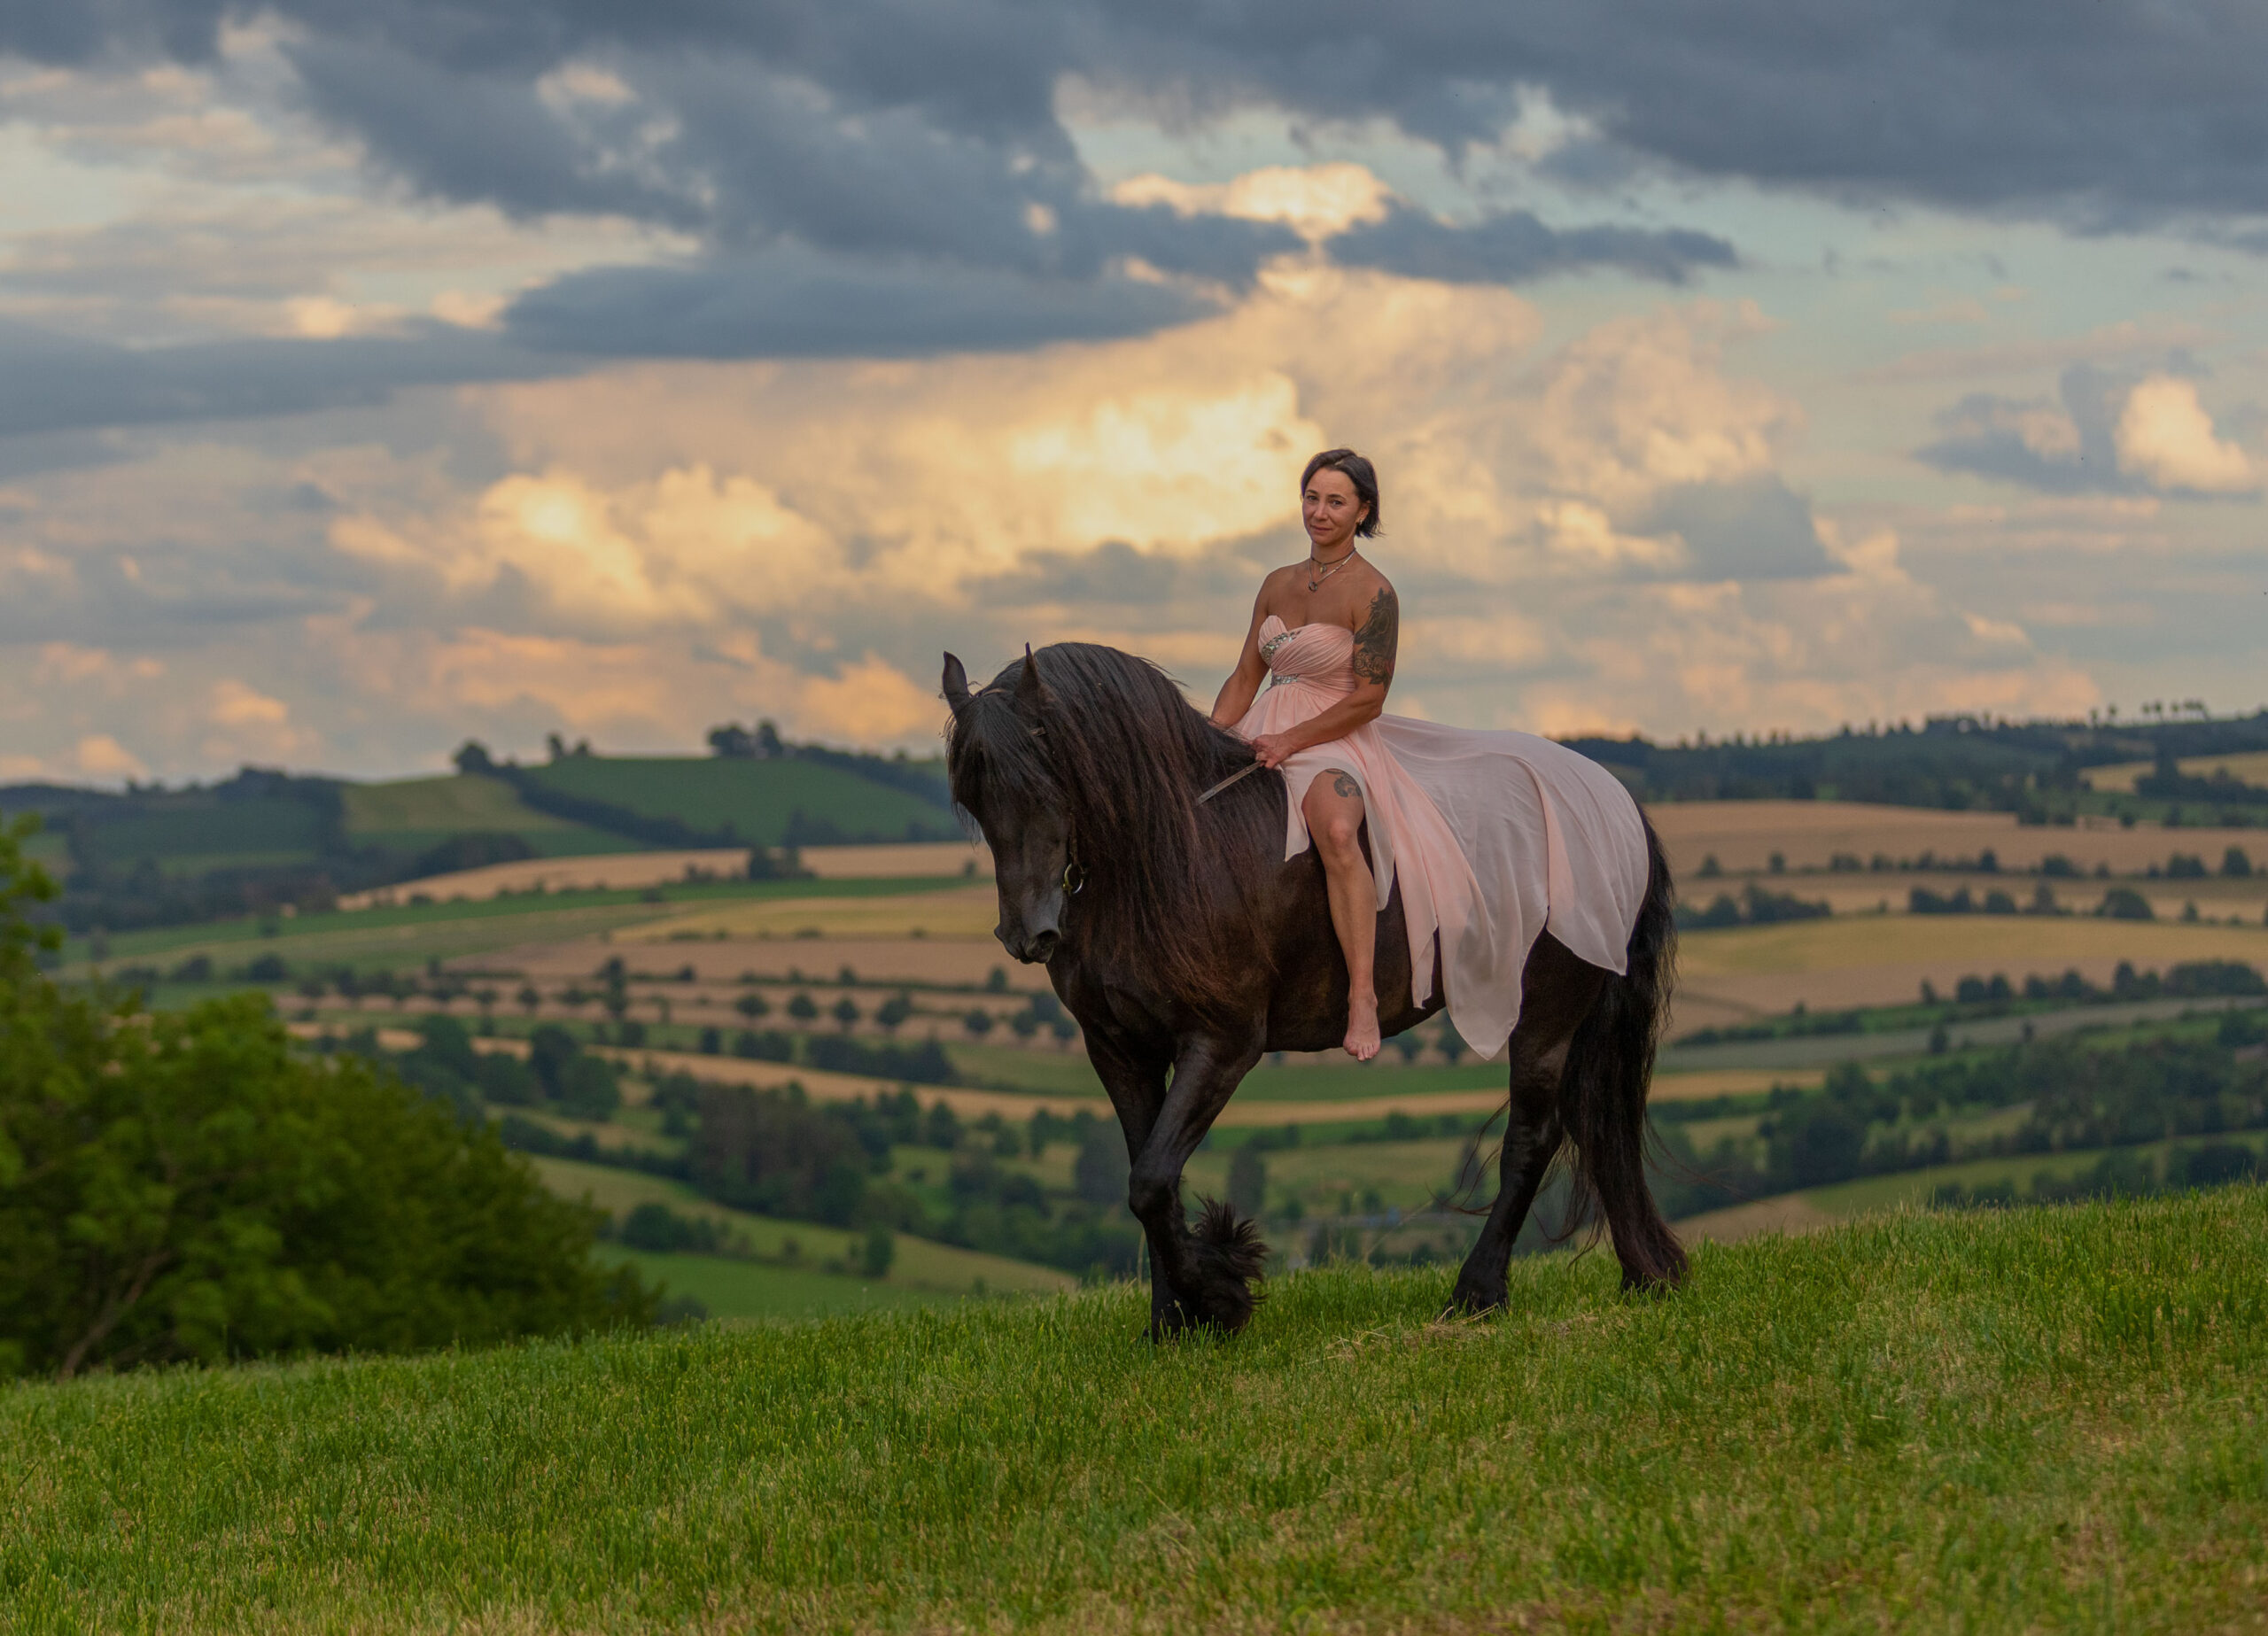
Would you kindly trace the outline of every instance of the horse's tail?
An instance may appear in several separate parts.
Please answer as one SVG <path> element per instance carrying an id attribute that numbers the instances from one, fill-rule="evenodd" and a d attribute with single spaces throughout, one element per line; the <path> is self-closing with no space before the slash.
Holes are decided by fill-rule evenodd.
<path id="1" fill-rule="evenodd" d="M 1683 1250 L 1653 1200 L 1645 1175 L 1648 1093 L 1660 1032 L 1666 1022 L 1676 955 L 1674 881 L 1658 838 L 1643 814 L 1649 871 L 1646 893 L 1628 944 L 1627 974 L 1611 978 L 1573 1035 L 1560 1089 L 1561 1118 L 1576 1150 L 1569 1223 L 1596 1213 L 1604 1215 L 1627 1287 L 1664 1287 L 1682 1281 L 1687 1264 Z"/>

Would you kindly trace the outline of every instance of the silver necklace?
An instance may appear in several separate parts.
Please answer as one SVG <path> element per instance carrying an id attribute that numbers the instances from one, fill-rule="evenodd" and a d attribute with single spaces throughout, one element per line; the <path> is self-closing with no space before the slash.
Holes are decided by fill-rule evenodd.
<path id="1" fill-rule="evenodd" d="M 1308 582 L 1310 592 L 1318 589 L 1321 584 L 1348 565 L 1358 554 L 1357 549 L 1351 548 L 1343 557 L 1325 569 L 1318 577 L 1315 571 L 1319 561 L 1311 555 L 1308 561 L 1310 571 Z"/>

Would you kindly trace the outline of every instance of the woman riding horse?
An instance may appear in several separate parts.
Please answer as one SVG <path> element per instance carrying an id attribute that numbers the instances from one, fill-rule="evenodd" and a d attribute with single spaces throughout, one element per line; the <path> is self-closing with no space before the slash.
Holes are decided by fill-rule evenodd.
<path id="1" fill-rule="evenodd" d="M 1225 1205 L 1209 1205 L 1192 1233 L 1181 1196 L 1184 1167 L 1247 1073 L 1268 1052 L 1343 1046 L 1358 1057 L 1446 1008 L 1462 1037 L 1483 1058 L 1508 1047 L 1510 1104 L 1498 1198 L 1456 1282 L 1453 1306 L 1482 1312 L 1505 1300 L 1508 1253 L 1553 1158 L 1572 1143 L 1576 1197 L 1596 1200 L 1629 1285 L 1674 1284 L 1685 1258 L 1651 1198 L 1644 1170 L 1645 1101 L 1674 960 L 1673 887 L 1658 841 L 1627 791 L 1596 763 L 1533 734 L 1452 729 L 1380 712 L 1396 649 L 1394 594 L 1353 545 L 1378 520 L 1378 486 L 1367 462 L 1341 449 L 1312 461 L 1302 483 L 1311 556 L 1262 587 L 1245 656 L 1208 719 L 1147 662 L 1103 647 L 1067 642 L 1027 654 L 979 689 L 947 654 L 943 690 L 952 711 L 947 762 L 954 801 L 979 826 L 994 856 L 1001 942 L 1017 959 L 1045 964 L 1119 1116 L 1131 1165 L 1128 1200 L 1151 1248 L 1153 1335 L 1199 1322 L 1234 1330 L 1249 1318 L 1264 1247 Z"/>

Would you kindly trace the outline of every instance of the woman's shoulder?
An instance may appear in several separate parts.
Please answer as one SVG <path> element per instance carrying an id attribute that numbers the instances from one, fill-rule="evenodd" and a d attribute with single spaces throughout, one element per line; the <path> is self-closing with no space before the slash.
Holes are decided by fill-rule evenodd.
<path id="1" fill-rule="evenodd" d="M 1366 559 L 1352 567 L 1337 605 L 1338 621 L 1351 629 L 1359 628 L 1371 614 L 1382 597 L 1389 606 L 1398 601 L 1393 585 L 1384 574 Z"/>

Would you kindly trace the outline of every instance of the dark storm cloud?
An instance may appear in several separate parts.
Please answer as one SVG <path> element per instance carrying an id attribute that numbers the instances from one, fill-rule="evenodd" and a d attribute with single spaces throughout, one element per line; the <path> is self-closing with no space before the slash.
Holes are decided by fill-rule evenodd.
<path id="1" fill-rule="evenodd" d="M 1098 339 L 1146 333 L 1210 309 L 1173 288 L 1117 277 L 1079 282 L 1029 280 L 952 268 L 873 268 L 792 253 L 687 268 L 612 267 L 571 275 L 519 299 L 505 316 L 508 334 L 534 350 L 600 355 L 728 358 L 819 356 L 910 357 L 951 351 L 1017 349 L 1068 338 Z"/>
<path id="2" fill-rule="evenodd" d="M 556 372 L 558 362 L 533 357 L 490 336 L 431 323 L 403 337 L 321 340 L 258 339 L 136 349 L 93 341 L 0 321 L 0 438 L 87 429 L 183 421 L 269 416 L 379 402 L 406 385 L 523 377 Z"/>
<path id="3" fill-rule="evenodd" d="M 1608 267 L 1670 283 L 1683 283 L 1697 267 L 1731 267 L 1738 260 L 1732 246 L 1722 239 L 1690 230 L 1651 230 L 1608 226 L 1556 229 L 1524 210 L 1492 213 L 1470 225 L 1452 225 L 1402 205 L 1378 222 L 1360 226 L 1329 241 L 1332 257 L 1345 265 L 1374 267 L 1407 276 L 1455 283 L 1520 283 L 1584 267 Z"/>
<path id="4" fill-rule="evenodd" d="M 315 105 L 422 185 L 532 211 L 592 192 L 636 198 L 664 220 L 692 197 L 724 219 L 765 194 L 774 155 L 721 152 L 696 190 L 639 174 L 639 145 L 510 96 L 577 58 L 604 64 L 640 92 L 645 119 L 623 124 L 618 137 L 681 121 L 699 148 L 698 79 L 791 81 L 851 120 L 901 119 L 929 137 L 970 141 L 998 157 L 991 183 L 1008 191 L 1073 159 L 1052 105 L 1057 79 L 1071 72 L 1200 117 L 1260 102 L 1355 120 L 1381 116 L 1446 147 L 1494 139 L 1515 106 L 1514 86 L 1541 86 L 1618 148 L 1699 174 L 2041 214 L 2097 228 L 2268 211 L 2268 98 L 2259 95 L 2259 63 L 2268 59 L 2268 10 L 2243 0 L 2117 0 L 2078 7 L 2038 0 L 1981 8 L 1951 0 L 1859 0 L 1827 8 L 1794 0 L 1637 0 L 1632 4 L 1429 0 L 1394 7 L 1268 0 L 1072 0 L 1044 7 L 996 0 L 888 0 L 818 6 L 785 0 L 655 0 L 614 6 L 580 0 L 475 9 L 448 0 L 99 0 L 83 6 L 12 6 L 0 15 L 0 45 L 47 62 L 213 51 L 221 19 L 273 13 L 291 24 Z M 452 127 L 451 96 L 472 128 L 502 136 L 497 152 L 434 153 Z"/>
<path id="5" fill-rule="evenodd" d="M 1677 534 L 1685 540 L 1690 561 L 1681 577 L 1707 580 L 1736 579 L 1746 581 L 1814 577 L 1832 571 L 1834 565 L 1822 547 L 1809 503 L 1775 477 L 1765 476 L 1732 483 L 1682 485 L 1664 492 L 1636 531 L 1646 535 Z"/>

